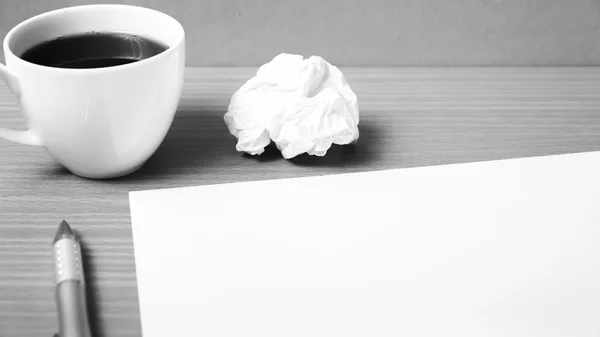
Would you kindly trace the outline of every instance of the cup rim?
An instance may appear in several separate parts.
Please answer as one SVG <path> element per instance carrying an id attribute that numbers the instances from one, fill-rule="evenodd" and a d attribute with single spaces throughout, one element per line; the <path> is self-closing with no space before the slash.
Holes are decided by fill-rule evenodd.
<path id="1" fill-rule="evenodd" d="M 176 51 L 185 40 L 185 31 L 180 22 L 171 16 L 163 12 L 146 7 L 132 5 L 118 4 L 92 4 L 90 5 L 81 5 L 65 7 L 49 11 L 33 16 L 22 21 L 9 30 L 3 41 L 3 48 L 5 52 L 9 54 L 20 63 L 33 67 L 55 72 L 74 74 L 82 74 L 105 73 L 142 67 L 148 63 L 168 56 Z M 135 10 L 152 12 L 172 21 L 176 26 L 180 33 L 176 43 L 160 53 L 146 59 L 139 60 L 139 61 L 116 66 L 97 68 L 63 68 L 47 66 L 34 63 L 24 60 L 13 52 L 9 46 L 9 42 L 17 32 L 33 22 L 66 12 L 74 12 L 94 8 L 127 8 Z"/>

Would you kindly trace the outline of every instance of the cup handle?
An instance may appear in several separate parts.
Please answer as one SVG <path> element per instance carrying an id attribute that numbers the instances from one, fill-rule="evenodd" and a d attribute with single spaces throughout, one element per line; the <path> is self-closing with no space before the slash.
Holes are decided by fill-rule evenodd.
<path id="1" fill-rule="evenodd" d="M 41 146 L 42 144 L 38 137 L 33 134 L 31 130 L 25 130 L 23 131 L 0 127 L 0 138 L 26 145 Z M 7 68 L 4 64 L 0 63 L 0 77 L 17 98 L 20 103 L 21 89 L 18 79 L 14 73 Z"/>

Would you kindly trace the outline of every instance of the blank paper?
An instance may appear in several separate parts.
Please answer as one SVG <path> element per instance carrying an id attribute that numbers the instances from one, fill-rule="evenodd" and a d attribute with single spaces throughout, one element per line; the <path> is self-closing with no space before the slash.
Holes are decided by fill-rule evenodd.
<path id="1" fill-rule="evenodd" d="M 142 328 L 144 337 L 210 336 L 215 337 L 371 337 L 496 336 L 529 337 L 600 336 L 600 152 L 586 153 L 371 172 L 131 192 L 130 202 Z"/>

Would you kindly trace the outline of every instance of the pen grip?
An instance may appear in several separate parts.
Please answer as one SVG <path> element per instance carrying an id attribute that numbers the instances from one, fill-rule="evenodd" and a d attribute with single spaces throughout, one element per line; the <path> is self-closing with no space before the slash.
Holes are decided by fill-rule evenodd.
<path id="1" fill-rule="evenodd" d="M 56 288 L 56 295 L 57 299 L 59 328 L 60 337 L 91 337 L 87 312 L 84 286 L 80 281 L 62 281 Z"/>

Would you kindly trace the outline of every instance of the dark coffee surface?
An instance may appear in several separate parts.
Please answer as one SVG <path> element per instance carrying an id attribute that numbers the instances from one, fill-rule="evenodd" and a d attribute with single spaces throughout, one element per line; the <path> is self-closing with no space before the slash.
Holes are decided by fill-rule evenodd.
<path id="1" fill-rule="evenodd" d="M 91 32 L 89 33 L 65 36 L 46 41 L 32 47 L 21 55 L 22 59 L 36 64 L 53 67 L 66 68 L 100 68 L 126 64 L 149 58 L 165 51 L 168 47 L 147 38 L 125 33 L 113 33 Z"/>

